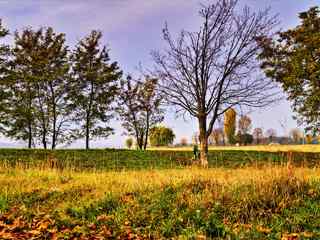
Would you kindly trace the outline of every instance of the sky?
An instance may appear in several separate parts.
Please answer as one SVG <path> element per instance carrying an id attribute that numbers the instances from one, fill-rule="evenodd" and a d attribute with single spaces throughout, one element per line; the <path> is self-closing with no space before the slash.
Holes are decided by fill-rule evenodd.
<path id="1" fill-rule="evenodd" d="M 117 61 L 125 74 L 131 73 L 136 74 L 139 63 L 147 68 L 153 65 L 150 51 L 162 49 L 165 45 L 162 36 L 162 29 L 167 22 L 171 32 L 175 35 L 183 29 L 190 30 L 198 30 L 200 23 L 198 12 L 200 3 L 210 3 L 216 0 L 206 0 L 202 1 L 196 0 L 23 0 L 0 0 L 0 17 L 3 23 L 12 33 L 16 30 L 20 31 L 26 27 L 37 28 L 43 26 L 52 26 L 56 32 L 66 33 L 67 43 L 71 48 L 94 28 L 103 32 L 103 42 L 110 50 L 111 61 Z M 279 14 L 280 23 L 279 28 L 285 29 L 296 26 L 299 22 L 298 13 L 320 4 L 320 0 L 240 0 L 240 5 L 247 5 L 254 10 L 270 7 L 273 14 Z M 254 127 L 261 127 L 265 130 L 272 128 L 276 129 L 279 135 L 287 134 L 291 128 L 296 127 L 296 123 L 292 118 L 293 114 L 288 101 L 284 100 L 266 109 L 261 109 L 250 113 Z M 189 117 L 183 118 L 176 115 L 173 109 L 167 109 L 164 125 L 173 128 L 176 135 L 176 139 L 178 143 L 183 136 L 191 140 L 192 135 L 197 131 L 197 122 Z M 91 147 L 123 147 L 126 138 L 123 134 L 120 121 L 116 119 L 109 123 L 115 130 L 116 134 L 106 139 L 98 139 L 92 142 Z M 23 143 L 17 143 L 0 136 L 0 147 L 17 146 L 23 146 Z M 85 143 L 79 139 L 71 147 L 82 147 Z M 11 42 L 13 37 L 9 37 L 6 41 Z M 281 125 L 287 126 L 283 129 Z"/>

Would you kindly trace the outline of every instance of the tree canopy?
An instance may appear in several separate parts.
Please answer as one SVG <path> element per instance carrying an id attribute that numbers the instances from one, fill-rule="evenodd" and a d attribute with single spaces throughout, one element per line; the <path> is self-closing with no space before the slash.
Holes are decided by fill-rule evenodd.
<path id="1" fill-rule="evenodd" d="M 93 31 L 78 43 L 77 47 L 72 56 L 73 68 L 73 83 L 71 89 L 70 88 L 73 103 L 75 108 L 75 121 L 81 125 L 78 132 L 78 138 L 85 138 L 86 149 L 89 148 L 90 139 L 98 137 L 107 137 L 113 133 L 113 128 L 107 124 L 113 116 L 112 110 L 115 106 L 113 104 L 118 93 L 119 82 L 122 75 L 117 62 L 111 62 L 107 48 L 104 46 L 100 46 L 101 43 L 102 33 L 98 31 Z"/>
<path id="2" fill-rule="evenodd" d="M 311 7 L 308 11 L 300 13 L 299 16 L 301 23 L 297 26 L 286 31 L 280 32 L 274 37 L 263 37 L 258 40 L 263 49 L 260 57 L 263 61 L 262 67 L 268 77 L 270 77 L 281 84 L 289 99 L 292 103 L 293 110 L 296 112 L 296 119 L 302 124 L 307 124 L 306 130 L 314 132 L 320 132 L 320 57 L 320 20 L 318 7 Z"/>

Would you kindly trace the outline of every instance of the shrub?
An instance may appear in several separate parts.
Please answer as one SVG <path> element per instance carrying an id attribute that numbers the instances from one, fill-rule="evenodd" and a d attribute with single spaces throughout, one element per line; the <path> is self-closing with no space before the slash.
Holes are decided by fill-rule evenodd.
<path id="1" fill-rule="evenodd" d="M 132 138 L 128 138 L 128 140 L 127 138 L 125 143 L 127 148 L 130 149 L 131 149 L 131 148 L 133 145 L 133 139 Z"/>
<path id="2" fill-rule="evenodd" d="M 247 134 L 242 134 L 239 132 L 238 131 L 237 137 L 237 141 L 241 144 L 245 145 L 252 144 L 253 142 L 253 135 L 249 134 L 245 133 Z"/>
<path id="3" fill-rule="evenodd" d="M 167 146 L 173 143 L 175 136 L 175 135 L 172 129 L 162 126 L 156 126 L 152 128 L 151 127 L 149 136 L 150 142 L 150 144 L 153 146 Z"/>
<path id="4" fill-rule="evenodd" d="M 188 140 L 187 139 L 183 137 L 184 138 L 181 138 L 180 142 L 181 146 L 187 146 L 188 144 Z"/>

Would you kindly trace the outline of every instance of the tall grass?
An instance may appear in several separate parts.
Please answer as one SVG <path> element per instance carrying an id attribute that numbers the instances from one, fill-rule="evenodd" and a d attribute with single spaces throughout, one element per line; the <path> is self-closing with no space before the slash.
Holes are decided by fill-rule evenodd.
<path id="1" fill-rule="evenodd" d="M 24 227 L 25 231 L 35 228 L 34 219 L 51 219 L 51 225 L 40 231 L 38 237 L 54 230 L 59 237 L 67 239 L 91 237 L 97 235 L 107 238 L 134 239 L 203 239 L 207 238 L 230 239 L 295 239 L 288 237 L 297 235 L 302 239 L 310 237 L 317 240 L 320 236 L 319 226 L 320 212 L 320 170 L 316 168 L 293 168 L 289 171 L 287 167 L 262 167 L 261 169 L 251 167 L 240 169 L 197 169 L 199 168 L 137 171 L 79 172 L 70 170 L 40 169 L 0 168 L 0 210 L 7 214 L 5 228 L 10 229 L 10 221 L 20 216 L 30 224 Z"/>

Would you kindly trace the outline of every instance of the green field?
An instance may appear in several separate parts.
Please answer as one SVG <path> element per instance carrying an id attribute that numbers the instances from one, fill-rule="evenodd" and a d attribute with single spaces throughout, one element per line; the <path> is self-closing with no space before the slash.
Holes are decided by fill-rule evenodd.
<path id="1" fill-rule="evenodd" d="M 0 149 L 0 166 L 7 168 L 22 168 L 26 169 L 31 168 L 54 168 L 63 170 L 82 171 L 106 171 L 160 169 L 164 169 L 183 168 L 191 165 L 194 157 L 193 152 L 187 149 L 178 151 L 169 148 L 165 149 L 161 149 L 144 151 L 132 150 L 103 149 L 97 150 L 62 150 L 20 149 Z M 208 155 L 209 167 L 212 168 L 222 167 L 227 168 L 239 168 L 251 166 L 271 165 L 276 166 L 286 165 L 287 161 L 292 161 L 295 166 L 302 166 L 315 167 L 319 165 L 320 153 L 314 152 L 261 151 L 251 150 L 234 150 L 210 150 Z"/>

